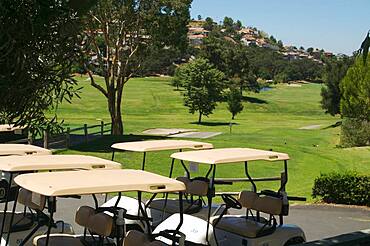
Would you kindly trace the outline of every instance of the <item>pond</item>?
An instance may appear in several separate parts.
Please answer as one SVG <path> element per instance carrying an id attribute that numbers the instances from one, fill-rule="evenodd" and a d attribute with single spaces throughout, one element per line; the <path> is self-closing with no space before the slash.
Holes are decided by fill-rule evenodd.
<path id="1" fill-rule="evenodd" d="M 274 88 L 267 86 L 263 86 L 265 87 L 261 87 L 259 91 L 261 92 L 268 91 L 272 90 Z"/>

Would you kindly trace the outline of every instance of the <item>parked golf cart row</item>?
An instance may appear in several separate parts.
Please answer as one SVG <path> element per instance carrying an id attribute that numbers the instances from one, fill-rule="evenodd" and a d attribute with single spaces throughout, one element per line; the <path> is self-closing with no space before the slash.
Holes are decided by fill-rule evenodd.
<path id="1" fill-rule="evenodd" d="M 283 224 L 283 216 L 287 216 L 289 210 L 288 197 L 285 191 L 287 180 L 287 166 L 288 154 L 245 148 L 212 149 L 212 144 L 191 141 L 175 140 L 155 140 L 112 144 L 113 152 L 111 161 L 83 156 L 39 156 L 35 153 L 27 156 L 17 156 L 0 157 L 0 170 L 5 174 L 4 179 L 8 182 L 5 188 L 4 209 L 1 228 L 2 245 L 67 245 L 246 245 L 289 245 L 305 241 L 305 235 L 298 226 Z M 231 184 L 241 178 L 229 179 L 216 178 L 218 166 L 242 163 L 245 170 L 246 180 L 252 184 L 252 190 L 240 192 L 237 199 L 229 194 L 221 194 L 224 204 L 218 206 L 212 203 L 216 193 L 216 185 Z M 280 188 L 276 191 L 259 191 L 248 169 L 250 162 L 259 160 L 284 162 Z M 53 217 L 57 207 L 57 201 L 61 198 L 78 198 L 83 195 L 92 195 L 95 207 L 81 206 L 76 213 L 75 222 L 85 228 L 83 235 L 75 235 L 71 226 L 63 222 L 55 222 Z M 147 152 L 175 150 L 181 151 L 171 155 L 171 162 L 169 166 L 169 178 L 144 171 Z M 142 170 L 120 169 L 121 165 L 113 161 L 116 151 L 131 151 L 143 153 Z M 208 171 L 199 177 L 192 177 L 187 165 L 208 165 Z M 6 213 L 9 200 L 18 202 L 28 208 L 30 212 L 17 213 L 15 202 L 11 212 Z M 174 167 L 179 161 L 187 176 L 172 179 Z M 118 193 L 118 195 L 99 205 L 96 194 Z M 246 208 L 246 214 L 236 216 L 228 214 L 229 208 L 238 209 Z M 137 193 L 136 199 L 121 194 L 128 191 Z M 143 193 L 152 194 L 150 199 L 143 201 Z M 185 148 L 194 150 L 182 152 Z M 39 172 L 43 170 L 48 170 L 54 172 Z M 157 197 L 160 192 L 163 196 Z"/>

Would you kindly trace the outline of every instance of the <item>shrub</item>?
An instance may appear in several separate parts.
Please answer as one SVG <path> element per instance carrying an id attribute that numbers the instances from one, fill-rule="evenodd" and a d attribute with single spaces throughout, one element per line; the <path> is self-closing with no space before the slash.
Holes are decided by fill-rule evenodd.
<path id="1" fill-rule="evenodd" d="M 324 202 L 331 203 L 345 204 L 356 205 L 363 205 L 370 206 L 370 176 L 360 175 L 355 172 L 346 172 L 342 173 L 336 172 L 325 174 L 320 174 L 320 176 L 315 179 L 314 186 L 312 192 L 312 198 L 321 197 Z"/>
<path id="2" fill-rule="evenodd" d="M 342 123 L 341 134 L 341 144 L 343 147 L 347 147 L 362 146 L 370 145 L 370 121 L 352 118 L 344 118 Z"/>

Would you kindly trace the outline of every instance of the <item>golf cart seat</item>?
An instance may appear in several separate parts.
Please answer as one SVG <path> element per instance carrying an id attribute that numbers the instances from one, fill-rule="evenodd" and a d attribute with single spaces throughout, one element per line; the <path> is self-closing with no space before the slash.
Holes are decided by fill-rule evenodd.
<path id="1" fill-rule="evenodd" d="M 103 212 L 96 212 L 96 210 L 88 206 L 81 206 L 77 211 L 75 217 L 75 222 L 95 234 L 91 236 L 98 235 L 99 238 L 104 237 L 110 236 L 113 230 L 113 218 Z M 77 246 L 83 246 L 88 238 L 82 235 L 77 235 L 61 234 L 55 233 L 57 234 L 50 234 L 49 245 L 58 246 L 66 245 Z M 46 235 L 42 235 L 34 238 L 33 245 L 38 246 L 42 246 L 46 245 Z"/>
<path id="2" fill-rule="evenodd" d="M 79 235 L 61 234 L 51 234 L 49 239 L 49 243 L 47 244 L 54 246 L 67 246 L 65 245 L 72 246 L 84 246 L 83 242 L 80 240 Z M 36 236 L 33 240 L 33 245 L 38 246 L 46 246 L 46 235 L 39 235 L 41 236 Z"/>
<path id="3" fill-rule="evenodd" d="M 182 182 L 185 184 L 186 188 L 185 194 L 192 196 L 207 196 L 208 192 L 209 185 L 207 181 L 198 178 L 192 179 L 185 177 L 178 177 L 177 180 Z M 167 203 L 165 198 L 161 199 L 157 199 L 153 200 L 150 204 L 150 208 L 160 210 L 164 210 L 164 206 L 167 213 L 173 214 L 179 212 L 179 204 L 178 200 L 174 199 L 167 199 Z M 192 199 L 188 199 L 183 201 L 184 212 L 190 214 L 194 213 L 199 212 L 202 207 L 202 201 L 199 199 L 194 200 Z"/>
<path id="4" fill-rule="evenodd" d="M 211 222 L 216 228 L 245 237 L 250 238 L 254 238 L 267 235 L 273 233 L 276 228 L 276 220 L 273 215 L 281 215 L 283 203 L 281 199 L 275 197 L 269 196 L 260 196 L 256 193 L 251 191 L 244 191 L 239 194 L 239 203 L 248 210 L 253 210 L 257 212 L 261 212 L 269 215 L 271 217 L 268 219 L 262 219 L 258 220 L 255 216 L 242 216 L 228 215 L 220 217 L 213 217 Z"/>
<path id="5" fill-rule="evenodd" d="M 123 246 L 164 246 L 168 245 L 160 241 L 154 240 L 156 241 L 151 241 L 147 235 L 141 232 L 134 230 L 132 230 L 128 232 L 123 242 Z"/>

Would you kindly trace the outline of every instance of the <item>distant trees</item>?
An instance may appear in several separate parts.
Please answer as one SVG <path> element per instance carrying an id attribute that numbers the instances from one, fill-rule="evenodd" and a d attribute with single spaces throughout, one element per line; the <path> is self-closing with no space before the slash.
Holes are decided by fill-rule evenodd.
<path id="1" fill-rule="evenodd" d="M 225 77 L 223 73 L 217 69 L 205 59 L 199 58 L 180 66 L 175 73 L 175 79 L 185 90 L 184 95 L 184 102 L 185 106 L 189 107 L 189 112 L 193 114 L 197 111 L 199 115 L 198 120 L 198 124 L 200 124 L 202 120 L 202 115 L 206 116 L 211 115 L 222 95 L 222 92 L 224 88 L 224 79 Z"/>
<path id="2" fill-rule="evenodd" d="M 327 62 L 325 67 L 324 76 L 324 86 L 321 90 L 321 98 L 322 96 L 321 104 L 323 109 L 328 113 L 332 115 L 340 114 L 340 103 L 341 97 L 340 84 L 342 80 L 346 74 L 348 69 L 353 63 L 353 58 L 346 57 L 339 60 L 332 60 Z"/>
<path id="3" fill-rule="evenodd" d="M 191 0 L 132 0 L 124 1 L 102 0 L 97 2 L 96 6 L 90 11 L 85 21 L 84 44 L 83 44 L 85 67 L 90 79 L 91 85 L 99 91 L 106 97 L 108 109 L 111 117 L 112 125 L 112 135 L 123 135 L 123 123 L 121 109 L 123 94 L 123 89 L 125 85 L 132 77 L 140 72 L 140 68 L 145 60 L 153 51 L 170 47 L 175 47 L 181 49 L 187 48 L 187 24 L 190 18 L 189 11 Z M 104 77 L 104 84 L 100 84 L 96 82 L 94 76 L 96 73 Z"/>
<path id="4" fill-rule="evenodd" d="M 211 33 L 204 41 L 201 49 L 198 56 L 208 59 L 216 68 L 225 73 L 225 75 L 229 81 L 229 86 L 238 86 L 242 95 L 242 90 L 249 90 L 258 91 L 258 84 L 250 72 L 248 56 L 247 57 L 246 47 L 239 43 L 232 40 L 227 39 L 224 35 L 217 33 Z"/>

